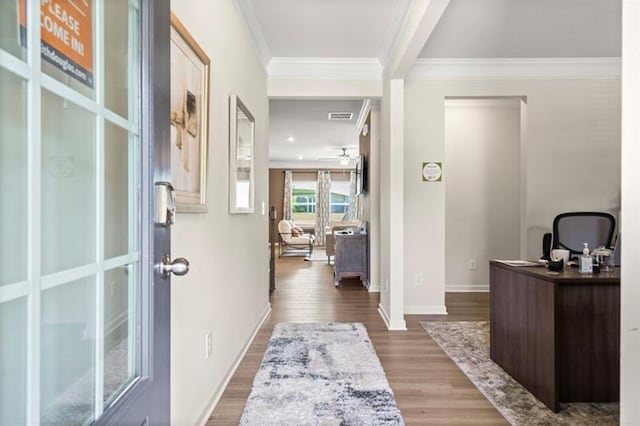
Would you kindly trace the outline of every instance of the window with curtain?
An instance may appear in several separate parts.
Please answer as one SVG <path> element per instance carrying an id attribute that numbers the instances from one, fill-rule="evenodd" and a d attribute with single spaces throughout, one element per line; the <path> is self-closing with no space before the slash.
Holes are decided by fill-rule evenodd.
<path id="1" fill-rule="evenodd" d="M 310 227 L 314 225 L 316 218 L 317 181 L 310 179 L 311 173 L 300 173 L 297 180 L 295 173 L 292 178 L 291 205 L 292 214 L 291 219 L 298 225 Z M 349 216 L 349 211 L 351 203 L 350 186 L 350 181 L 342 178 L 344 180 L 332 180 L 331 185 L 330 208 L 330 221 L 337 221 L 346 220 Z M 355 218 L 356 212 L 353 212 Z"/>
<path id="2" fill-rule="evenodd" d="M 316 218 L 317 181 L 297 180 L 294 178 L 292 186 L 292 197 L 291 201 L 292 219 L 296 224 L 301 225 L 313 226 Z"/>
<path id="3" fill-rule="evenodd" d="M 351 201 L 350 190 L 350 181 L 331 181 L 331 194 L 330 201 L 331 205 L 330 210 L 331 221 L 341 221 L 347 215 Z"/>

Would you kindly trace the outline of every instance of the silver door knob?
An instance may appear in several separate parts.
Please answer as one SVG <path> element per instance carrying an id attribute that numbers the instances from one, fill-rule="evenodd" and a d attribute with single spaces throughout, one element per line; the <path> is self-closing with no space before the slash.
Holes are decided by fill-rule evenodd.
<path id="1" fill-rule="evenodd" d="M 186 259 L 181 257 L 177 258 L 172 261 L 168 255 L 162 256 L 161 262 L 158 266 L 160 272 L 164 278 L 168 278 L 173 272 L 174 275 L 181 276 L 187 274 L 189 270 L 189 261 Z"/>

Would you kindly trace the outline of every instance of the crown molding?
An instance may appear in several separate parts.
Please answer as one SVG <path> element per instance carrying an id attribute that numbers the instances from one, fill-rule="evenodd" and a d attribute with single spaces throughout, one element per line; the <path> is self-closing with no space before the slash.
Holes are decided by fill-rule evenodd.
<path id="1" fill-rule="evenodd" d="M 382 67 L 380 61 L 376 58 L 308 58 L 286 57 L 275 57 L 271 59 L 267 68 L 267 73 L 270 79 L 308 79 L 331 80 L 382 80 Z"/>
<path id="2" fill-rule="evenodd" d="M 355 124 L 359 134 L 361 134 L 364 125 L 368 115 L 371 109 L 371 102 L 369 99 L 365 99 L 362 104 L 360 112 Z"/>
<path id="3" fill-rule="evenodd" d="M 577 78 L 621 78 L 621 58 L 506 58 L 452 59 L 423 59 L 419 58 L 409 74 L 408 79 L 413 80 L 445 80 L 468 79 L 521 79 L 534 78 L 538 79 Z"/>
<path id="4" fill-rule="evenodd" d="M 251 40 L 258 54 L 260 60 L 266 70 L 268 66 L 271 56 L 268 46 L 265 40 L 259 23 L 249 0 L 235 0 L 234 3 L 242 16 L 246 27 L 250 35 Z"/>

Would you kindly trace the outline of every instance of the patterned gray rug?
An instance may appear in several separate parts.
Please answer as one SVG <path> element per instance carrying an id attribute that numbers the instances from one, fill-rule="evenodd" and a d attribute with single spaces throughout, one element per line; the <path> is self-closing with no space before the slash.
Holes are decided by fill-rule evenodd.
<path id="1" fill-rule="evenodd" d="M 513 425 L 617 425 L 619 421 L 619 405 L 615 403 L 579 403 L 561 404 L 561 410 L 558 414 L 550 410 L 489 358 L 489 322 L 420 322 L 421 325 L 505 418 Z"/>
<path id="2" fill-rule="evenodd" d="M 384 372 L 364 326 L 359 323 L 282 323 L 276 325 L 260 367 L 255 377 L 252 390 L 241 419 L 240 425 L 405 425 Z"/>

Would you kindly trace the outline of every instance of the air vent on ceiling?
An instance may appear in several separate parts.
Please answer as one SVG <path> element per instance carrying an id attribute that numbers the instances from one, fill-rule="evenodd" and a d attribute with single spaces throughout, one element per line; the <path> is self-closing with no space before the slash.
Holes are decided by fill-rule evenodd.
<path id="1" fill-rule="evenodd" d="M 328 117 L 329 120 L 351 120 L 353 117 L 353 113 L 351 112 L 329 112 Z"/>

